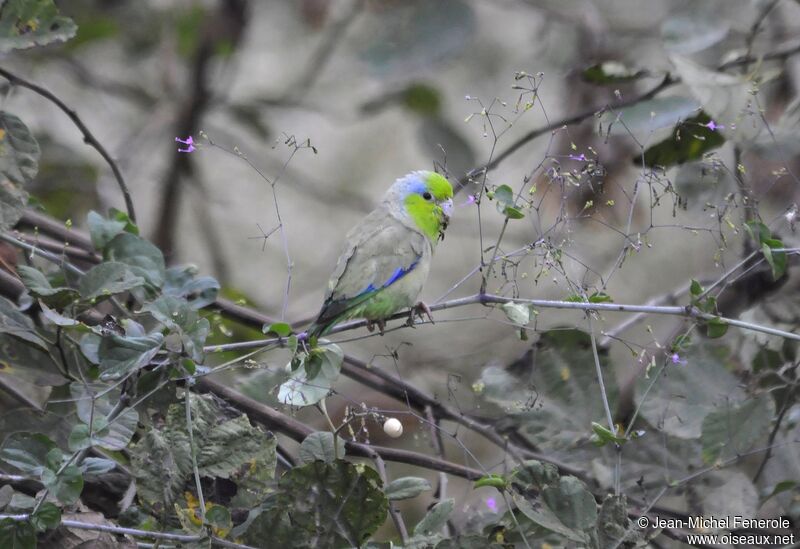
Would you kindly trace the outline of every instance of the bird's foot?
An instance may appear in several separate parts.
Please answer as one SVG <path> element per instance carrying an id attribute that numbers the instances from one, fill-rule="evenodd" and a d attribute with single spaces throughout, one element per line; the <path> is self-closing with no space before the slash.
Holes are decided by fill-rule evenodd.
<path id="1" fill-rule="evenodd" d="M 385 320 L 381 319 L 381 320 L 366 320 L 366 326 L 369 332 L 373 332 L 376 326 L 378 327 L 380 335 L 383 336 L 385 333 L 385 327 L 386 325 Z"/>
<path id="2" fill-rule="evenodd" d="M 435 323 L 432 317 L 432 312 L 429 306 L 425 302 L 420 301 L 413 307 L 410 312 L 408 321 L 408 325 L 412 327 L 415 325 L 415 321 L 414 317 L 417 316 L 423 321 L 427 315 L 428 320 L 433 324 Z"/>

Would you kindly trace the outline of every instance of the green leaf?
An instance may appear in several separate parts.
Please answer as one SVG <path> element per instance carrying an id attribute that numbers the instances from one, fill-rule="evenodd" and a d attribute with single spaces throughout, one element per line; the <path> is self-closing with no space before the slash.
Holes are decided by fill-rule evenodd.
<path id="1" fill-rule="evenodd" d="M 643 155 L 637 155 L 632 159 L 637 165 L 656 166 L 667 168 L 703 158 L 707 152 L 721 147 L 725 142 L 725 138 L 720 131 L 713 130 L 705 125 L 710 123 L 711 119 L 704 111 L 699 114 L 677 124 L 670 137 L 646 149 Z"/>
<path id="2" fill-rule="evenodd" d="M 93 267 L 80 278 L 79 285 L 79 292 L 84 299 L 104 298 L 116 294 L 122 293 L 144 285 L 146 280 L 142 277 L 136 275 L 124 263 L 109 261 Z"/>
<path id="3" fill-rule="evenodd" d="M 496 474 L 491 474 L 483 476 L 474 483 L 474 488 L 487 487 L 493 487 L 499 490 L 503 490 L 508 486 L 508 482 L 504 476 Z"/>
<path id="4" fill-rule="evenodd" d="M 407 109 L 417 114 L 425 116 L 434 116 L 440 111 L 441 105 L 441 99 L 439 91 L 435 88 L 429 85 L 422 83 L 413 83 L 402 91 L 400 95 L 402 103 Z"/>
<path id="5" fill-rule="evenodd" d="M 330 463 L 316 461 L 293 468 L 281 477 L 277 491 L 248 520 L 243 538 L 247 544 L 262 546 L 266 539 L 277 546 L 308 547 L 361 547 L 386 519 L 388 502 L 382 491 L 382 483 L 376 471 L 362 463 L 357 465 L 341 460 Z"/>
<path id="6" fill-rule="evenodd" d="M 299 458 L 302 463 L 307 463 L 318 460 L 331 463 L 338 459 L 342 459 L 345 455 L 345 441 L 339 436 L 336 437 L 336 445 L 334 449 L 334 438 L 333 433 L 324 431 L 312 433 L 305 438 L 301 444 L 299 451 Z"/>
<path id="7" fill-rule="evenodd" d="M 661 34 L 665 49 L 671 53 L 690 54 L 703 50 L 719 42 L 725 38 L 730 28 L 728 21 L 724 18 L 719 17 L 719 13 L 706 14 L 693 11 L 692 15 L 680 15 L 667 18 L 661 25 Z"/>
<path id="8" fill-rule="evenodd" d="M 724 321 L 718 317 L 715 317 L 707 322 L 706 325 L 707 330 L 706 331 L 707 336 L 712 339 L 721 337 L 725 335 L 729 327 L 728 323 Z"/>
<path id="9" fill-rule="evenodd" d="M 18 432 L 10 435 L 4 440 L 0 452 L 0 460 L 18 469 L 26 474 L 37 476 L 41 474 L 45 467 L 48 453 L 57 446 L 44 433 Z"/>
<path id="10" fill-rule="evenodd" d="M 603 85 L 609 85 L 636 80 L 647 75 L 647 71 L 634 69 L 626 66 L 618 61 L 607 61 L 593 65 L 583 70 L 581 76 L 584 81 L 594 84 Z"/>
<path id="11" fill-rule="evenodd" d="M 265 334 L 273 333 L 280 337 L 285 337 L 289 336 L 292 332 L 291 326 L 287 323 L 283 322 L 278 322 L 267 325 L 265 324 L 261 331 Z"/>
<path id="12" fill-rule="evenodd" d="M 75 465 L 71 465 L 66 467 L 56 476 L 52 480 L 44 481 L 45 487 L 49 488 L 60 502 L 66 504 L 71 504 L 76 502 L 82 491 L 84 482 L 81 469 Z"/>
<path id="13" fill-rule="evenodd" d="M 191 395 L 192 427 L 199 471 L 202 476 L 231 479 L 238 482 L 241 490 L 248 491 L 252 490 L 255 495 L 264 494 L 275 467 L 275 438 L 251 425 L 246 415 L 231 417 L 231 410 L 220 406 L 212 395 Z M 136 473 L 139 499 L 150 506 L 170 509 L 174 501 L 182 492 L 185 483 L 193 475 L 191 454 L 187 426 L 185 403 L 178 403 L 170 406 L 163 424 L 158 427 L 151 427 L 131 449 L 133 469 Z"/>
<path id="14" fill-rule="evenodd" d="M 539 505 L 535 507 L 520 494 L 514 492 L 512 499 L 517 508 L 529 519 L 538 526 L 548 531 L 553 532 L 571 541 L 586 544 L 588 544 L 588 536 L 583 532 L 575 530 L 563 524 L 555 514 L 552 509 L 545 505 Z"/>
<path id="15" fill-rule="evenodd" d="M 454 500 L 451 498 L 436 503 L 427 513 L 419 523 L 414 527 L 414 535 L 428 535 L 438 533 L 446 523 L 454 507 Z"/>
<path id="16" fill-rule="evenodd" d="M 690 288 L 690 292 L 692 296 L 698 296 L 703 293 L 703 288 L 697 280 L 693 279 L 691 281 Z"/>
<path id="17" fill-rule="evenodd" d="M 75 36 L 78 27 L 70 17 L 61 16 L 53 0 L 7 0 L 0 11 L 0 52 L 4 53 L 16 49 L 25 49 L 49 44 L 53 42 L 64 42 Z"/>
<path id="18" fill-rule="evenodd" d="M 127 232 L 123 232 L 114 237 L 107 245 L 104 250 L 104 255 L 107 260 L 119 262 L 126 264 L 134 275 L 144 278 L 148 284 L 156 288 L 161 288 L 165 281 L 166 271 L 163 253 L 153 244 L 138 236 Z"/>
<path id="19" fill-rule="evenodd" d="M 70 451 L 74 452 L 91 447 L 92 443 L 90 436 L 90 430 L 88 425 L 84 424 L 76 424 L 73 428 L 68 441 Z"/>
<path id="20" fill-rule="evenodd" d="M 504 425 L 513 425 L 521 436 L 549 451 L 571 452 L 578 445 L 586 442 L 586 426 L 605 414 L 602 401 L 597 392 L 597 382 L 593 367 L 583 367 L 594 363 L 590 335 L 578 330 L 553 330 L 543 333 L 531 354 L 526 354 L 518 363 L 506 368 L 491 364 L 485 367 L 475 387 L 485 406 L 490 406 L 503 416 Z M 599 348 L 600 364 L 608 368 L 609 362 L 607 350 Z M 614 402 L 617 388 L 610 384 L 607 388 L 609 401 Z"/>
<path id="21" fill-rule="evenodd" d="M 593 443 L 597 446 L 603 447 L 607 444 L 623 444 L 628 441 L 624 436 L 620 436 L 614 433 L 607 428 L 600 424 L 592 421 L 592 429 L 594 434 Z"/>
<path id="22" fill-rule="evenodd" d="M 87 217 L 87 222 L 93 246 L 96 250 L 102 251 L 111 240 L 126 229 L 129 223 L 125 220 L 109 219 L 94 211 L 90 211 Z"/>
<path id="23" fill-rule="evenodd" d="M 40 155 L 39 145 L 29 130 L 19 118 L 4 111 L 0 111 L 0 230 L 8 230 L 15 226 L 21 217 L 28 201 L 28 194 L 23 187 L 26 183 L 31 182 L 37 174 Z M 2 32 L 2 15 L 0 15 L 0 32 Z"/>
<path id="24" fill-rule="evenodd" d="M 51 502 L 44 502 L 35 513 L 31 516 L 31 524 L 38 532 L 43 532 L 49 529 L 55 529 L 61 523 L 61 511 L 56 505 Z"/>
<path id="25" fill-rule="evenodd" d="M 38 347 L 47 352 L 48 349 L 45 343 L 36 331 L 32 320 L 26 315 L 18 310 L 12 302 L 5 298 L 0 296 L 0 333 L 5 333 L 30 343 L 34 344 Z"/>
<path id="26" fill-rule="evenodd" d="M 110 459 L 90 457 L 86 457 L 81 463 L 81 469 L 84 475 L 101 475 L 116 468 L 117 464 L 116 462 Z"/>
<path id="27" fill-rule="evenodd" d="M 594 497 L 581 480 L 571 476 L 559 476 L 557 470 L 553 465 L 531 460 L 512 472 L 513 501 L 526 517 L 542 528 L 563 536 L 572 541 L 586 544 L 589 539 L 588 532 L 595 527 L 597 520 L 597 507 Z M 539 497 L 533 500 L 531 495 L 538 492 Z"/>
<path id="28" fill-rule="evenodd" d="M 773 252 L 772 248 L 784 248 L 783 244 L 780 240 L 774 239 L 768 239 L 762 244 L 761 249 L 765 259 L 772 269 L 773 279 L 777 280 L 785 274 L 787 263 L 787 256 L 785 252 Z"/>
<path id="29" fill-rule="evenodd" d="M 0 333 L 0 374 L 7 376 L 14 382 L 18 380 L 33 384 L 39 387 L 48 387 L 64 385 L 67 381 L 59 367 L 53 360 L 52 355 L 47 353 L 25 341 L 20 340 L 8 335 Z"/>
<path id="30" fill-rule="evenodd" d="M 137 370 L 149 364 L 164 344 L 164 337 L 158 332 L 147 336 L 139 337 L 126 337 L 113 334 L 102 338 L 98 350 L 99 365 L 101 370 L 101 379 L 105 381 L 116 380 L 132 371 Z"/>
<path id="31" fill-rule="evenodd" d="M 424 492 L 432 489 L 428 480 L 418 477 L 403 477 L 394 480 L 387 485 L 385 489 L 385 494 L 389 501 L 395 501 L 414 498 Z"/>
<path id="32" fill-rule="evenodd" d="M 20 278 L 30 293 L 35 297 L 39 299 L 46 304 L 54 307 L 61 308 L 74 301 L 78 296 L 78 292 L 72 288 L 64 287 L 60 287 L 54 288 L 44 274 L 36 268 L 21 265 L 16 268 Z"/>
<path id="33" fill-rule="evenodd" d="M 142 311 L 148 312 L 157 320 L 163 324 L 170 330 L 179 334 L 183 352 L 189 354 L 195 361 L 200 362 L 204 359 L 203 346 L 210 331 L 210 324 L 207 319 L 201 318 L 198 312 L 190 307 L 186 299 L 168 295 L 163 295 L 154 301 L 142 307 Z"/>
<path id="34" fill-rule="evenodd" d="M 591 303 L 609 303 L 614 301 L 607 293 L 603 292 L 595 292 L 589 296 L 588 301 Z"/>
<path id="35" fill-rule="evenodd" d="M 578 530 L 585 530 L 591 528 L 596 523 L 597 515 L 597 505 L 593 496 L 582 481 L 572 476 L 561 476 L 558 485 L 546 485 L 542 491 L 542 499 L 566 527 Z"/>
<path id="36" fill-rule="evenodd" d="M 192 309 L 200 309 L 216 301 L 220 288 L 219 282 L 211 276 L 196 277 L 197 267 L 189 265 L 167 268 L 163 290 L 163 294 L 185 298 Z"/>
<path id="37" fill-rule="evenodd" d="M 701 441 L 703 445 L 702 455 L 704 463 L 709 464 L 745 453 L 753 447 L 758 441 L 767 437 L 774 410 L 774 405 L 771 397 L 763 395 L 746 401 L 739 405 L 724 405 L 706 415 L 702 424 Z"/>
<path id="38" fill-rule="evenodd" d="M 707 344 L 687 350 L 683 357 L 688 363 L 678 368 L 666 368 L 658 379 L 653 379 L 655 372 L 651 373 L 649 379 L 642 375 L 636 385 L 635 400 L 642 416 L 652 425 L 658 425 L 666 434 L 682 439 L 695 439 L 701 436 L 703 421 L 710 412 L 726 409 L 732 404 L 744 401 L 746 396 L 737 377 L 732 374 L 726 365 L 731 361 L 730 352 L 725 346 Z"/>
<path id="39" fill-rule="evenodd" d="M 217 529 L 224 530 L 226 531 L 231 529 L 232 525 L 232 520 L 230 511 L 224 506 L 216 504 L 211 504 L 205 513 L 206 521 L 212 526 Z"/>
<path id="40" fill-rule="evenodd" d="M 334 381 L 338 378 L 343 360 L 343 351 L 336 345 L 332 344 L 313 348 L 308 354 L 303 356 L 303 362 L 304 366 L 310 363 L 319 366 L 318 372 L 312 378 L 307 372 L 306 367 L 297 369 L 292 377 L 281 385 L 278 394 L 278 399 L 282 404 L 301 407 L 315 404 L 327 396 Z"/>
<path id="41" fill-rule="evenodd" d="M 513 190 L 507 185 L 501 185 L 494 190 L 493 197 L 496 201 L 496 206 L 498 211 L 510 219 L 519 219 L 524 217 L 524 213 L 515 206 L 515 202 Z"/>
<path id="42" fill-rule="evenodd" d="M 526 326 L 530 321 L 530 314 L 531 310 L 529 305 L 521 303 L 507 302 L 501 306 L 501 308 L 511 322 L 519 326 Z"/>
<path id="43" fill-rule="evenodd" d="M 0 547 L 7 549 L 36 549 L 36 533 L 33 525 L 27 521 L 15 521 L 12 519 L 9 518 L 0 520 Z"/>
<path id="44" fill-rule="evenodd" d="M 776 483 L 773 489 L 767 497 L 767 499 L 771 498 L 781 493 L 792 490 L 797 487 L 799 483 L 793 480 L 785 480 L 780 482 Z"/>
<path id="45" fill-rule="evenodd" d="M 20 186 L 31 182 L 38 173 L 38 166 L 41 152 L 38 143 L 26 125 L 16 116 L 0 110 L 0 174 L 3 180 L 7 180 L 15 185 Z"/>

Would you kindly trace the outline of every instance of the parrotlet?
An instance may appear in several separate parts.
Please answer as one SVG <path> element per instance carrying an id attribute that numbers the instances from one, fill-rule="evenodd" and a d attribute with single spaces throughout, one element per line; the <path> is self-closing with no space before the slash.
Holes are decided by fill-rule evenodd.
<path id="1" fill-rule="evenodd" d="M 431 171 L 414 171 L 394 182 L 385 195 L 380 205 L 347 233 L 346 242 L 328 284 L 324 302 L 318 317 L 308 330 L 309 339 L 325 335 L 338 323 L 351 318 L 365 318 L 371 332 L 376 324 L 383 334 L 386 319 L 398 311 L 413 307 L 410 322 L 415 311 L 421 315 L 423 311 L 430 317 L 430 309 L 423 303 L 415 302 L 429 274 L 433 253 L 447 226 L 453 209 L 453 189 L 447 179 L 441 175 Z"/>

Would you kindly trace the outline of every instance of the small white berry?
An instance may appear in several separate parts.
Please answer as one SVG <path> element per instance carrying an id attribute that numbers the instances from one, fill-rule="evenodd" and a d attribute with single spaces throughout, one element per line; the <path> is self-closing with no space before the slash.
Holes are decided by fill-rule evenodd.
<path id="1" fill-rule="evenodd" d="M 398 419 L 394 418 L 390 418 L 385 421 L 383 428 L 384 432 L 389 436 L 393 438 L 397 438 L 401 436 L 403 432 L 403 428 L 402 424 Z"/>

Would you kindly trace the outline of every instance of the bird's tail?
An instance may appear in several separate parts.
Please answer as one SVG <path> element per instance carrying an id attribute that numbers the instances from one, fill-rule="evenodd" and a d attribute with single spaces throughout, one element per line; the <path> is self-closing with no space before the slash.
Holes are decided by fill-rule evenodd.
<path id="1" fill-rule="evenodd" d="M 333 324 L 331 323 L 320 322 L 319 318 L 312 323 L 306 331 L 307 335 L 307 340 L 310 341 L 313 339 L 316 339 L 324 335 L 329 331 Z"/>

